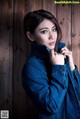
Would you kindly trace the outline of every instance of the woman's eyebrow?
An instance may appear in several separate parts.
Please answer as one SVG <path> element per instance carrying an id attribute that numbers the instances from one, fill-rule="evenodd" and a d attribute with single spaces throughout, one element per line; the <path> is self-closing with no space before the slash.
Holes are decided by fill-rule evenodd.
<path id="1" fill-rule="evenodd" d="M 42 30 L 48 29 L 48 27 L 43 27 L 45 28 L 40 28 L 39 31 Z M 57 27 L 55 26 L 51 27 L 53 28 Z"/>
<path id="2" fill-rule="evenodd" d="M 40 30 L 49 29 L 47 28 L 49 27 L 45 27 L 43 28 L 38 29 Z"/>

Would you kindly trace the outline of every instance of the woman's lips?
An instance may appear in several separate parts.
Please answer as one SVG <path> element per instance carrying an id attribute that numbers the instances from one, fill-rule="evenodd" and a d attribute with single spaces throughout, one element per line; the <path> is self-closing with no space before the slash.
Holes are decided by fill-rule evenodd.
<path id="1" fill-rule="evenodd" d="M 51 46 L 55 45 L 55 42 L 52 42 L 48 44 Z"/>

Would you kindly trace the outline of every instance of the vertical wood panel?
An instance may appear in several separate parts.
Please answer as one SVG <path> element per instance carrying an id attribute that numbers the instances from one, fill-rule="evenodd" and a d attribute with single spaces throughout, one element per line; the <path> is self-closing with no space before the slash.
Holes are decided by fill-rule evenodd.
<path id="1" fill-rule="evenodd" d="M 56 5 L 54 5 L 54 0 L 43 0 L 43 9 L 44 9 L 50 12 L 55 16 L 56 16 Z"/>
<path id="2" fill-rule="evenodd" d="M 5 109 L 10 111 L 10 117 L 12 114 L 12 70 L 13 54 L 12 38 L 12 22 L 13 24 L 12 15 L 13 10 L 12 7 L 12 1 L 8 0 L 9 1 L 4 0 L 0 2 L 0 110 L 4 110 Z"/>
<path id="3" fill-rule="evenodd" d="M 62 36 L 63 34 L 62 41 L 63 42 L 65 42 L 67 46 L 67 47 L 71 48 L 71 6 L 69 5 L 57 5 L 57 18 L 62 30 Z"/>
<path id="4" fill-rule="evenodd" d="M 72 5 L 72 48 L 74 59 L 75 64 L 78 66 L 78 67 L 80 71 L 80 5 Z"/>
<path id="5" fill-rule="evenodd" d="M 34 1 L 30 0 L 31 8 L 32 11 L 40 9 L 42 9 L 42 0 L 32 0 Z"/>
<path id="6" fill-rule="evenodd" d="M 25 38 L 23 34 L 23 17 L 25 13 L 25 10 L 27 13 L 28 5 L 28 1 L 22 0 L 24 1 L 19 0 L 15 0 L 14 3 L 14 25 L 13 27 L 14 31 L 13 29 L 14 37 L 14 72 L 13 70 L 14 74 L 14 78 L 13 76 L 14 80 L 13 81 L 14 85 L 14 89 L 13 96 L 14 96 L 13 105 L 14 107 L 13 108 L 14 118 L 16 119 L 20 118 L 21 119 L 21 118 L 25 119 L 25 118 L 27 114 L 27 109 L 28 107 L 27 102 L 28 104 L 27 99 L 27 98 L 24 91 L 23 92 L 22 83 L 22 71 L 23 63 L 25 62 L 25 58 L 27 57 L 28 50 L 27 52 L 27 41 L 26 43 Z"/>

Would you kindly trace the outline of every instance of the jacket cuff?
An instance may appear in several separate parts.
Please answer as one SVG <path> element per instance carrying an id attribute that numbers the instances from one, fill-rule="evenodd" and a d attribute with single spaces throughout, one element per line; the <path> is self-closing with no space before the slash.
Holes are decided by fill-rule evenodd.
<path id="1" fill-rule="evenodd" d="M 66 65 L 53 65 L 52 68 L 52 73 L 64 73 L 65 72 L 66 74 Z"/>
<path id="2" fill-rule="evenodd" d="M 77 76 L 79 74 L 77 66 L 75 64 L 75 69 L 72 71 L 73 75 Z"/>

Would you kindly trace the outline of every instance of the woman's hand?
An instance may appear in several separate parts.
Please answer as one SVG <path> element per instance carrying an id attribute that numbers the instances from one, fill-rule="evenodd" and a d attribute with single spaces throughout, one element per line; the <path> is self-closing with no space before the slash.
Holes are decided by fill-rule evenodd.
<path id="1" fill-rule="evenodd" d="M 73 59 L 72 52 L 70 51 L 65 47 L 61 49 L 61 53 L 65 56 L 67 56 L 69 60 L 69 63 L 71 70 L 74 70 L 75 68 Z"/>
<path id="2" fill-rule="evenodd" d="M 52 64 L 63 65 L 64 65 L 64 60 L 65 56 L 63 54 L 55 52 L 56 51 L 52 50 L 50 52 L 50 60 Z"/>

